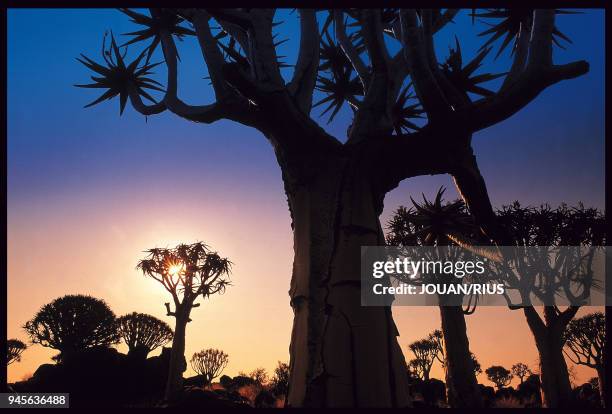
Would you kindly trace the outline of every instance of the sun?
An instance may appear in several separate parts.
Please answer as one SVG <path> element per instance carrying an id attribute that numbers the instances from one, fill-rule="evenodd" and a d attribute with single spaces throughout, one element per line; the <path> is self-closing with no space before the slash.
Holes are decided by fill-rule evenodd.
<path id="1" fill-rule="evenodd" d="M 184 269 L 184 265 L 181 263 L 175 263 L 177 264 L 172 264 L 168 269 L 168 274 L 172 276 L 176 276 L 180 274 Z"/>

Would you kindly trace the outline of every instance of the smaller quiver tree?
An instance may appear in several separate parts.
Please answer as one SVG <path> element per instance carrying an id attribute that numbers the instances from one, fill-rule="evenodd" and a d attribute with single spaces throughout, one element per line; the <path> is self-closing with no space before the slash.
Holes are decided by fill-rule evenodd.
<path id="1" fill-rule="evenodd" d="M 570 321 L 565 331 L 564 336 L 565 347 L 564 351 L 568 358 L 574 363 L 578 365 L 583 365 L 595 369 L 598 375 L 598 387 L 601 396 L 602 406 L 605 406 L 605 392 L 606 380 L 605 382 L 606 371 L 604 362 L 605 336 L 605 315 L 601 312 L 596 312 Z"/>
<path id="2" fill-rule="evenodd" d="M 223 258 L 217 253 L 211 250 L 202 241 L 191 244 L 181 244 L 173 248 L 155 248 L 147 250 L 148 256 L 139 262 L 137 266 L 144 274 L 159 282 L 171 295 L 175 309 L 173 312 L 169 302 L 165 303 L 167 315 L 175 317 L 175 326 L 171 354 L 168 380 L 165 393 L 166 400 L 176 400 L 182 388 L 182 374 L 186 368 L 185 363 L 185 339 L 187 323 L 191 321 L 190 314 L 192 309 L 201 305 L 195 301 L 198 297 L 207 298 L 212 295 L 224 293 L 226 288 L 230 283 L 229 278 L 231 263 L 227 258 Z"/>
<path id="3" fill-rule="evenodd" d="M 192 367 L 195 372 L 203 377 L 205 385 L 210 385 L 213 379 L 220 375 L 227 365 L 229 361 L 228 355 L 222 351 L 217 349 L 207 349 L 196 353 L 194 353 L 190 361 Z"/>
<path id="4" fill-rule="evenodd" d="M 147 355 L 155 349 L 168 343 L 173 337 L 173 331 L 167 323 L 151 315 L 135 312 L 122 316 L 117 319 L 117 328 L 120 335 L 123 340 L 128 347 L 128 356 L 139 359 L 146 359 Z"/>

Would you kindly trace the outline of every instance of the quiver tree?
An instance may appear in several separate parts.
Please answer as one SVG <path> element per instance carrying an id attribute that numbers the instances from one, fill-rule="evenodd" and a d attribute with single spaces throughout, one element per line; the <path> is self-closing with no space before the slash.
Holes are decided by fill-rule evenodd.
<path id="1" fill-rule="evenodd" d="M 168 379 L 165 394 L 166 400 L 175 400 L 182 389 L 182 374 L 186 368 L 184 364 L 186 325 L 191 321 L 190 314 L 193 308 L 201 305 L 194 301 L 199 297 L 205 298 L 217 294 L 222 294 L 230 283 L 229 278 L 231 263 L 228 259 L 220 257 L 217 252 L 211 251 L 202 241 L 191 244 L 181 244 L 173 248 L 154 248 L 147 251 L 147 257 L 139 262 L 137 266 L 144 274 L 159 282 L 170 293 L 175 310 L 171 311 L 171 303 L 165 303 L 168 316 L 174 316 L 176 321 L 172 346 Z"/>
<path id="2" fill-rule="evenodd" d="M 444 189 L 440 187 L 433 202 L 428 200 L 423 196 L 423 203 L 418 203 L 411 199 L 413 206 L 408 208 L 400 206 L 388 224 L 387 244 L 395 246 L 399 246 L 412 251 L 411 246 L 447 246 L 448 255 L 454 255 L 445 259 L 460 260 L 464 248 L 469 248 L 476 238 L 481 238 L 472 218 L 466 210 L 464 202 L 460 200 L 447 203 L 443 202 Z M 482 407 L 482 400 L 470 349 L 465 316 L 474 312 L 475 306 L 464 307 L 448 303 L 448 295 L 438 295 L 442 331 L 434 331 L 430 337 L 438 342 L 443 358 L 449 404 L 453 407 Z M 422 280 L 431 279 L 430 274 L 423 277 L 401 279 L 402 282 L 413 284 L 436 283 L 440 280 Z M 446 283 L 462 283 L 461 279 L 452 278 L 443 280 Z M 415 251 L 415 255 L 420 258 L 429 252 Z M 456 303 L 457 298 L 451 298 Z M 441 259 L 436 257 L 431 260 Z"/>
<path id="3" fill-rule="evenodd" d="M 527 365 L 521 362 L 518 362 L 511 367 L 511 372 L 513 376 L 519 378 L 520 382 L 520 384 L 523 384 L 525 378 L 533 374 L 532 372 Z"/>
<path id="4" fill-rule="evenodd" d="M 204 378 L 204 384 L 207 385 L 211 384 L 212 380 L 220 375 L 227 365 L 229 361 L 228 355 L 222 351 L 217 349 L 207 349 L 196 353 L 194 353 L 190 361 L 193 370 Z"/>
<path id="5" fill-rule="evenodd" d="M 429 375 L 434 362 L 438 358 L 439 349 L 436 343 L 428 338 L 424 339 L 418 340 L 409 345 L 409 349 L 414 353 L 415 357 L 411 362 L 419 376 L 424 380 L 429 380 Z"/>
<path id="6" fill-rule="evenodd" d="M 506 295 L 510 309 L 522 309 L 529 327 L 534 337 L 539 356 L 543 401 L 545 407 L 559 407 L 571 402 L 571 385 L 567 365 L 563 355 L 564 335 L 566 328 L 578 311 L 583 300 L 589 298 L 591 290 L 598 287 L 592 271 L 593 259 L 597 248 L 605 243 L 605 221 L 601 212 L 593 208 L 585 208 L 582 204 L 573 208 L 563 205 L 555 209 L 547 205 L 536 207 L 524 207 L 516 202 L 497 211 L 498 222 L 505 230 L 514 245 L 531 247 L 530 254 L 516 254 L 510 260 L 517 274 L 502 272 L 500 280 L 506 284 L 506 290 L 517 289 L 521 296 L 521 303 L 516 304 Z M 548 306 L 543 306 L 541 315 L 533 306 L 526 306 L 531 294 Z M 564 308 L 553 304 L 558 296 L 565 296 L 572 304 Z M 580 291 L 574 296 L 574 288 Z M 520 252 L 520 248 L 513 251 Z"/>
<path id="7" fill-rule="evenodd" d="M 7 348 L 7 357 L 6 364 L 7 366 L 14 362 L 19 362 L 21 359 L 21 354 L 27 349 L 27 345 L 23 342 L 17 339 L 9 339 L 6 344 Z"/>
<path id="8" fill-rule="evenodd" d="M 492 366 L 484 370 L 489 380 L 494 383 L 498 390 L 509 385 L 513 377 L 512 372 L 501 366 Z"/>
<path id="9" fill-rule="evenodd" d="M 604 359 L 605 339 L 605 318 L 604 314 L 600 312 L 596 312 L 571 321 L 566 328 L 564 336 L 565 342 L 565 353 L 571 361 L 575 364 L 587 366 L 596 370 L 598 377 L 598 388 L 600 391 L 602 406 L 605 406 L 605 388 L 606 384 L 605 377 L 606 373 Z"/>
<path id="10" fill-rule="evenodd" d="M 150 315 L 141 313 L 134 312 L 123 316 L 117 319 L 117 329 L 123 340 L 128 347 L 128 355 L 133 356 L 139 359 L 146 359 L 147 355 L 155 349 L 168 343 L 173 337 L 173 332 L 169 325 L 163 321 Z"/>
<path id="11" fill-rule="evenodd" d="M 409 406 L 405 361 L 396 338 L 398 334 L 389 307 L 360 307 L 360 247 L 385 244 L 379 220 L 385 195 L 404 179 L 427 174 L 451 174 L 472 214 L 489 238 L 502 241 L 471 143 L 472 134 L 513 116 L 551 85 L 586 73 L 589 65 L 585 61 L 554 65 L 552 48 L 560 33 L 555 24 L 555 10 L 511 9 L 477 16 L 482 20 L 495 19 L 495 31 L 475 59 L 463 59 L 458 45 L 444 66 L 435 54 L 435 35 L 458 15 L 458 10 L 407 9 L 363 10 L 299 10 L 300 42 L 292 77 L 286 82 L 281 74 L 282 62 L 276 52 L 274 9 L 243 9 L 151 9 L 149 15 L 123 10 L 142 29 L 134 33 L 129 43 L 146 42 L 143 50 L 131 61 L 113 40 L 101 64 L 83 56 L 82 62 L 96 74 L 88 87 L 105 90 L 93 104 L 118 96 L 121 109 L 128 103 L 146 117 L 168 111 L 183 119 L 208 124 L 225 118 L 259 130 L 273 147 L 281 171 L 292 220 L 295 258 L 289 292 L 294 318 L 290 349 L 291 375 L 288 404 L 294 406 Z M 177 96 L 179 55 L 174 39 L 192 36 L 198 41 L 216 100 L 208 105 L 190 105 Z M 514 43 L 512 64 L 495 92 L 479 85 L 494 76 L 475 72 L 495 40 L 504 35 Z M 315 88 L 325 95 L 322 101 L 332 118 L 345 103 L 355 112 L 345 137 L 332 137 L 311 118 Z M 167 75 L 164 87 L 149 77 L 153 66 L 147 59 L 160 44 Z M 424 127 L 414 131 L 414 117 L 423 116 Z M 156 101 L 148 92 L 163 89 L 161 98 Z M 387 48 L 388 40 L 396 45 L 397 53 Z M 325 19 L 321 36 L 318 18 Z"/>
<path id="12" fill-rule="evenodd" d="M 120 339 L 116 326 L 114 313 L 104 301 L 87 295 L 67 295 L 56 299 L 42 307 L 32 319 L 25 324 L 24 328 L 32 343 L 57 350 L 60 353 L 53 358 L 61 363 L 75 353 L 90 348 L 100 346 L 106 347 L 118 343 Z"/>

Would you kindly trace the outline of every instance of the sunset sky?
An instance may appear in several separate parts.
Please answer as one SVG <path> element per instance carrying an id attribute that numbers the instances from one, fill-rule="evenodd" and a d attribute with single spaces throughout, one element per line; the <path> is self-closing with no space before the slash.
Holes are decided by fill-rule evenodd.
<path id="1" fill-rule="evenodd" d="M 232 375 L 262 366 L 272 371 L 278 360 L 287 361 L 292 316 L 288 294 L 293 252 L 289 214 L 279 169 L 270 145 L 258 131 L 225 120 L 208 126 L 191 123 L 166 113 L 146 119 L 128 107 L 121 118 L 117 99 L 85 110 L 83 106 L 98 97 L 98 92 L 75 88 L 72 84 L 89 83 L 90 72 L 74 59 L 81 53 L 99 61 L 103 31 L 112 29 L 116 35 L 138 29 L 116 10 L 14 10 L 8 12 L 8 338 L 28 339 L 20 327 L 44 304 L 64 294 L 88 294 L 105 299 L 117 315 L 135 311 L 152 314 L 174 325 L 174 321 L 165 315 L 166 291 L 156 282 L 143 276 L 134 268 L 146 249 L 202 240 L 233 261 L 232 287 L 222 296 L 212 298 L 193 311 L 187 334 L 187 358 L 200 349 L 214 347 L 229 353 L 230 361 L 225 373 Z M 474 148 L 495 207 L 517 200 L 525 204 L 584 202 L 586 206 L 604 207 L 604 11 L 586 11 L 582 14 L 559 16 L 558 27 L 574 41 L 565 50 L 555 49 L 556 64 L 584 58 L 592 65 L 588 75 L 550 87 L 527 108 L 509 120 L 474 135 Z M 508 367 L 521 360 L 536 369 L 538 353 L 521 311 L 488 307 L 467 318 L 471 348 L 484 368 L 494 364 Z M 181 57 L 179 87 L 181 97 L 192 104 L 206 104 L 213 99 L 196 41 L 178 42 Z M 406 345 L 439 327 L 438 308 L 394 307 L 394 313 L 406 359 L 413 357 Z M 439 57 L 446 57 L 456 35 L 460 38 L 464 60 L 473 57 L 483 40 L 475 35 L 485 29 L 481 23 L 472 24 L 466 10 L 436 38 Z M 409 179 L 387 196 L 382 220 L 384 224 L 399 205 L 409 203 L 409 196 L 433 195 L 441 184 L 448 187 L 447 197 L 457 197 L 449 176 Z M 21 362 L 9 366 L 9 382 L 31 375 L 41 363 L 47 363 L 56 352 L 36 345 L 24 353 Z M 286 21 L 277 30 L 287 41 L 278 50 L 292 64 L 299 42 L 297 14 L 283 9 L 277 19 Z M 330 125 L 314 111 L 315 119 L 333 135 L 342 138 L 352 113 L 346 107 Z M 483 70 L 496 73 L 508 69 L 508 49 L 495 62 L 496 45 Z M 595 371 L 583 367 L 577 371 L 580 382 L 596 375 Z M 437 363 L 432 374 L 441 378 L 442 371 Z M 142 45 L 127 54 L 133 57 Z M 483 373 L 478 381 L 488 383 Z"/>

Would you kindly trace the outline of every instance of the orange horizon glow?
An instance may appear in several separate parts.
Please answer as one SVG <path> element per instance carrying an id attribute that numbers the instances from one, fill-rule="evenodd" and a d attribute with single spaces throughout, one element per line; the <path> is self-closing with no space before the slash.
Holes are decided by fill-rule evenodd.
<path id="1" fill-rule="evenodd" d="M 174 326 L 174 319 L 165 314 L 166 291 L 156 281 L 142 275 L 135 265 L 145 249 L 158 246 L 170 247 L 180 243 L 203 240 L 234 262 L 231 285 L 225 294 L 204 300 L 191 314 L 192 322 L 187 325 L 186 358 L 204 348 L 219 348 L 229 354 L 230 361 L 224 373 L 232 376 L 264 366 L 271 375 L 278 361 L 287 362 L 292 319 L 288 293 L 292 264 L 292 235 L 280 190 L 278 198 L 255 199 L 249 216 L 235 214 L 236 202 L 229 195 L 209 205 L 186 202 L 178 207 L 182 215 L 169 214 L 171 207 L 159 204 L 144 208 L 132 194 L 115 194 L 116 200 L 94 208 L 84 194 L 57 203 L 49 202 L 43 212 L 35 204 L 9 209 L 8 246 L 8 338 L 27 339 L 21 327 L 43 305 L 64 294 L 81 293 L 104 299 L 118 316 L 135 311 L 151 314 Z M 484 369 L 493 364 L 509 367 L 516 362 L 523 362 L 537 370 L 537 353 L 533 339 L 521 312 L 501 307 L 482 307 L 466 318 L 471 348 Z M 438 308 L 432 307 L 398 307 L 392 309 L 400 334 L 399 341 L 407 360 L 412 357 L 407 345 L 440 327 Z M 34 344 L 22 354 L 22 361 L 8 366 L 8 381 L 18 381 L 30 375 L 43 363 L 50 363 L 55 351 Z M 580 366 L 575 369 L 577 384 L 597 375 L 593 369 Z M 445 373 L 437 362 L 432 369 L 432 377 L 443 379 Z M 478 377 L 479 382 L 490 385 L 484 373 Z M 602 308 L 582 308 L 580 315 Z M 61 207 L 66 203 L 75 207 L 71 212 Z M 195 375 L 190 366 L 184 376 Z M 117 349 L 126 353 L 126 346 L 120 345 Z M 159 354 L 159 348 L 150 355 Z"/>

